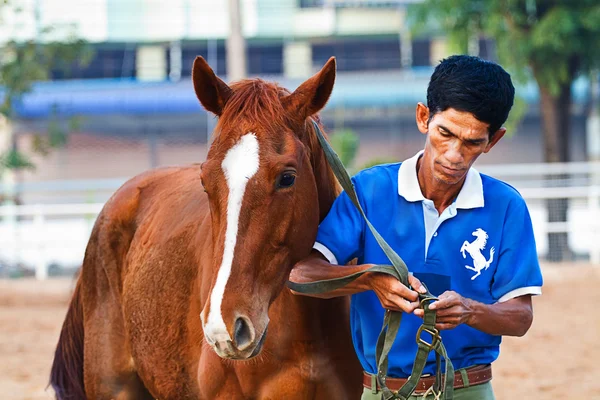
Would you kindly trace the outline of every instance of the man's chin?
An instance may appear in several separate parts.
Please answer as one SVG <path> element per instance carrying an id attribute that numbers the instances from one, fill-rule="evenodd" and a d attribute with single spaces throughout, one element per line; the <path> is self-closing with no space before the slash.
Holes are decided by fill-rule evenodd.
<path id="1" fill-rule="evenodd" d="M 460 183 L 463 177 L 457 177 L 449 176 L 442 174 L 435 174 L 435 179 L 439 182 L 446 185 L 455 185 L 459 183 Z"/>

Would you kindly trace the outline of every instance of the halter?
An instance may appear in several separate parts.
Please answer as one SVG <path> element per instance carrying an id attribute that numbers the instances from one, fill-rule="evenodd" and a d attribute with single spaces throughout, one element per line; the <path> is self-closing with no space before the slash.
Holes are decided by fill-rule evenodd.
<path id="1" fill-rule="evenodd" d="M 377 381 L 382 390 L 384 400 L 407 400 L 413 393 L 423 372 L 429 353 L 434 350 L 436 354 L 436 378 L 431 390 L 440 400 L 452 400 L 454 387 L 454 368 L 443 345 L 439 331 L 435 326 L 436 322 L 436 312 L 429 309 L 429 304 L 438 299 L 428 291 L 424 294 L 419 293 L 420 306 L 424 311 L 423 323 L 416 334 L 416 341 L 418 348 L 411 374 L 406 383 L 397 391 L 390 390 L 385 383 L 388 367 L 388 356 L 398 332 L 402 316 L 402 312 L 386 310 L 382 329 L 378 338 L 376 350 Z M 393 265 L 375 265 L 365 270 L 339 278 L 303 283 L 287 282 L 288 287 L 297 292 L 307 294 L 316 294 L 336 290 L 346 285 L 365 273 L 372 272 L 378 272 L 390 275 L 398 279 L 401 283 L 410 288 L 408 281 L 408 268 L 402 259 L 381 236 L 367 218 L 359 202 L 352 182 L 340 159 L 325 138 L 317 123 L 311 119 L 327 160 L 340 184 L 363 217 L 376 240 Z M 445 361 L 444 382 L 442 382 L 441 360 L 442 356 Z M 425 333 L 431 336 L 430 342 L 423 337 Z"/>

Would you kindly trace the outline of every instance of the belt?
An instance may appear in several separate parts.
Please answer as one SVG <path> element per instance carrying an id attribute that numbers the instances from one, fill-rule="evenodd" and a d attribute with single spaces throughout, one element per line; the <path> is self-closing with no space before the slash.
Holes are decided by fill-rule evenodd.
<path id="1" fill-rule="evenodd" d="M 479 365 L 463 369 L 457 370 L 455 374 L 454 387 L 456 389 L 482 384 L 492 380 L 492 375 L 491 364 Z M 428 376 L 424 376 L 419 380 L 414 393 L 419 394 L 426 392 L 435 383 L 435 376 L 432 375 Z M 385 383 L 388 388 L 393 391 L 399 390 L 406 382 L 408 378 L 398 378 L 386 377 Z M 365 372 L 363 374 L 363 386 L 368 389 L 372 389 L 372 383 L 376 383 L 377 390 L 381 389 L 376 382 L 375 376 Z"/>

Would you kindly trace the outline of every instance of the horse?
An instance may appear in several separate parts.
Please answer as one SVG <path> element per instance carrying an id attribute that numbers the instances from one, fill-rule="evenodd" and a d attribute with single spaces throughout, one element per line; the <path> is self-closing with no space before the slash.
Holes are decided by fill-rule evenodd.
<path id="1" fill-rule="evenodd" d="M 348 298 L 318 299 L 294 295 L 285 284 L 293 265 L 311 252 L 319 222 L 324 218 L 340 190 L 320 146 L 312 121 L 319 122 L 318 114 L 330 97 L 335 82 L 335 58 L 331 58 L 322 69 L 292 92 L 276 84 L 258 79 L 245 79 L 229 85 L 218 77 L 202 57 L 194 59 L 192 78 L 195 93 L 202 106 L 218 118 L 206 159 L 202 164 L 154 169 L 132 178 L 112 195 L 97 218 L 88 243 L 82 267 L 57 344 L 50 379 L 58 399 L 359 399 L 362 392 L 362 371 L 351 342 Z"/>
<path id="2" fill-rule="evenodd" d="M 482 253 L 486 246 L 488 237 L 487 233 L 480 228 L 478 228 L 471 234 L 477 238 L 472 242 L 464 241 L 460 251 L 464 259 L 466 256 L 465 251 L 467 251 L 473 260 L 473 267 L 466 265 L 464 267 L 477 273 L 471 277 L 471 281 L 475 279 L 481 274 L 482 270 L 487 270 L 492 262 L 495 253 L 495 249 L 493 246 L 490 251 L 490 257 L 487 261 Z"/>

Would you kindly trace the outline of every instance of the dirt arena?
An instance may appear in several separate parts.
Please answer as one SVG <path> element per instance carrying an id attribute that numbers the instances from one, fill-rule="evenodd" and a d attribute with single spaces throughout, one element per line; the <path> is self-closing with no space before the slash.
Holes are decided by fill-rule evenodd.
<path id="1" fill-rule="evenodd" d="M 535 320 L 532 328 L 524 338 L 509 338 L 504 340 L 500 358 L 494 365 L 494 386 L 498 400 L 527 399 L 600 399 L 600 347 L 597 342 L 600 337 L 600 268 L 580 265 L 562 265 L 543 268 L 546 281 L 543 296 L 534 299 Z M 54 349 L 65 312 L 72 284 L 69 280 L 51 280 L 43 283 L 31 280 L 0 281 L 0 400 L 52 399 L 52 392 L 45 390 Z"/>

